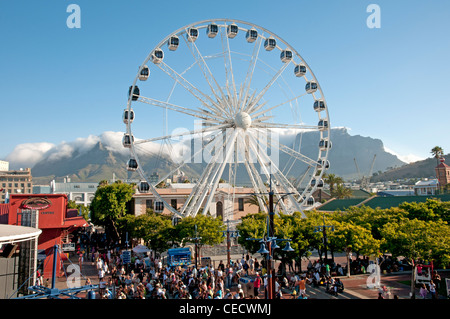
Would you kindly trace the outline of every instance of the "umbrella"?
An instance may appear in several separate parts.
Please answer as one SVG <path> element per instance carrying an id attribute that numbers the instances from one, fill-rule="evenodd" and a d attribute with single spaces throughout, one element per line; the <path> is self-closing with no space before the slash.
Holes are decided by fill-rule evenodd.
<path id="1" fill-rule="evenodd" d="M 135 246 L 132 250 L 134 251 L 132 252 L 139 253 L 145 253 L 150 252 L 150 249 L 144 245 L 139 245 Z"/>

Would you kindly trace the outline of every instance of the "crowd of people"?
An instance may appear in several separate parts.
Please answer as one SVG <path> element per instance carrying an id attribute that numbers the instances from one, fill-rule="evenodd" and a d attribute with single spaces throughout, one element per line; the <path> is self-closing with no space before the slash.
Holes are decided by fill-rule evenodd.
<path id="1" fill-rule="evenodd" d="M 243 257 L 232 262 L 232 266 L 226 265 L 221 261 L 215 269 L 212 265 L 199 266 L 191 265 L 187 267 L 170 267 L 164 264 L 161 258 L 147 257 L 133 252 L 130 263 L 124 263 L 123 256 L 118 250 L 106 250 L 102 252 L 94 250 L 87 260 L 95 265 L 98 273 L 99 291 L 97 298 L 104 299 L 240 299 L 258 298 L 267 286 L 267 276 L 263 275 L 265 271 L 258 259 L 251 256 Z M 240 277 L 252 275 L 250 291 L 248 283 L 241 283 Z M 277 293 L 281 295 L 281 286 L 277 283 Z M 91 284 L 90 279 L 86 279 L 86 284 Z M 86 260 L 86 256 L 78 261 Z"/>
<path id="2" fill-rule="evenodd" d="M 106 249 L 101 251 L 93 249 L 90 254 L 80 253 L 80 268 L 84 260 L 90 262 L 96 267 L 98 273 L 99 291 L 97 298 L 106 299 L 236 299 L 267 298 L 267 273 L 264 262 L 248 255 L 232 261 L 231 266 L 221 261 L 216 268 L 211 264 L 196 266 L 192 264 L 187 267 L 168 267 L 161 258 L 150 255 L 133 253 L 129 263 L 124 263 L 122 251 L 114 249 Z M 308 264 L 306 270 L 287 275 L 279 269 L 275 278 L 275 298 L 283 298 L 282 287 L 285 293 L 292 291 L 290 298 L 307 299 L 307 286 L 324 287 L 324 291 L 335 296 L 344 291 L 344 285 L 338 277 L 347 275 L 347 269 L 338 264 L 317 260 Z M 423 299 L 428 296 L 435 298 L 440 279 L 435 271 L 433 277 L 434 282 L 420 290 L 420 295 Z M 351 263 L 352 272 L 365 273 L 367 260 L 358 258 Z M 389 292 L 380 287 L 379 298 L 390 298 Z M 88 278 L 85 284 L 92 284 Z M 385 262 L 392 266 L 396 263 Z"/>

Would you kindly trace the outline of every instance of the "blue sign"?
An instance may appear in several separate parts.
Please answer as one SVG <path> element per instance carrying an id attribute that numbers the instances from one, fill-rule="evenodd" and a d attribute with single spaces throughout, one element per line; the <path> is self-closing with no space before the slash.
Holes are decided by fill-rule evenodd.
<path id="1" fill-rule="evenodd" d="M 122 259 L 124 264 L 132 263 L 131 262 L 131 251 L 127 250 L 122 252 Z"/>

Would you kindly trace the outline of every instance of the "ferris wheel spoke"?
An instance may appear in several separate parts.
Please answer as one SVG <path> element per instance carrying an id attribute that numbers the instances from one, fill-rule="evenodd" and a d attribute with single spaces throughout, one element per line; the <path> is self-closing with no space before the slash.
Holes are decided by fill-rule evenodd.
<path id="1" fill-rule="evenodd" d="M 285 190 L 286 194 L 293 204 L 298 211 L 301 211 L 297 201 L 292 195 L 301 196 L 296 189 L 287 179 L 281 172 L 276 164 L 272 160 L 268 155 L 263 152 L 257 152 L 256 155 L 260 162 L 266 172 L 275 176 L 277 181 L 281 184 L 282 188 Z M 252 144 L 254 149 L 255 144 L 258 145 L 258 142 L 254 138 L 254 137 L 250 135 L 250 139 L 252 140 L 251 146 Z M 270 171 L 267 170 L 267 165 L 269 165 Z M 258 150 L 253 150 L 256 151 Z"/>
<path id="2" fill-rule="evenodd" d="M 250 156 L 250 151 L 248 147 L 248 138 L 243 143 L 244 150 L 245 154 L 245 159 L 244 164 L 253 187 L 261 211 L 267 212 L 267 208 L 264 201 L 258 195 L 258 193 L 265 193 L 266 188 L 257 171 Z"/>
<path id="3" fill-rule="evenodd" d="M 180 106 L 170 103 L 146 97 L 140 95 L 137 101 L 158 107 L 166 109 L 168 109 L 187 115 L 201 119 L 205 120 L 209 120 L 212 119 L 211 115 L 199 108 L 200 109 L 193 109 Z"/>
<path id="4" fill-rule="evenodd" d="M 291 62 L 286 62 L 271 79 L 267 84 L 251 102 L 247 107 L 246 111 L 247 113 L 251 113 L 253 109 L 254 109 L 261 99 L 269 89 L 276 81 L 284 71 L 290 63 Z"/>
<path id="5" fill-rule="evenodd" d="M 260 105 L 259 105 L 249 113 L 250 115 L 251 113 L 252 117 L 256 117 L 266 113 L 277 108 L 282 106 L 293 101 L 297 100 L 302 97 L 308 94 L 306 93 L 304 93 L 297 96 L 286 101 L 271 107 L 267 109 L 265 109 L 257 113 L 253 113 L 259 111 L 264 105 L 264 103 Z"/>
<path id="6" fill-rule="evenodd" d="M 164 62 L 163 61 L 157 65 L 162 71 L 171 77 L 184 88 L 192 95 L 201 102 L 202 105 L 207 108 L 217 116 L 221 116 L 221 111 L 225 113 L 225 112 L 218 103 L 217 103 L 208 96 L 199 90 L 182 76 L 182 75 L 177 72 Z"/>
<path id="7" fill-rule="evenodd" d="M 222 155 L 224 146 L 223 141 L 226 135 L 226 131 L 223 129 L 222 133 L 214 137 L 214 141 L 213 146 L 214 150 L 217 150 L 214 155 L 209 161 L 207 165 L 193 190 L 187 200 L 185 205 L 182 209 L 182 213 L 188 216 L 196 214 L 199 208 L 200 207 L 195 204 L 199 203 L 199 206 L 203 201 L 204 197 L 200 199 L 201 196 L 206 194 L 206 188 L 208 184 L 208 179 L 215 166 L 218 166 L 217 162 L 219 162 Z M 204 151 L 207 146 L 201 150 Z"/>
<path id="8" fill-rule="evenodd" d="M 238 130 L 234 130 L 229 139 L 226 150 L 223 163 L 221 163 L 218 169 L 212 174 L 211 179 L 209 183 L 209 193 L 204 206 L 203 214 L 207 213 L 209 209 L 209 206 L 215 194 L 217 187 L 226 165 L 229 163 L 230 158 L 233 153 L 234 149 L 234 143 L 237 136 Z"/>
<path id="9" fill-rule="evenodd" d="M 256 150 L 257 148 L 258 147 L 254 144 L 258 144 L 254 141 L 253 140 L 250 144 L 256 154 L 257 159 L 260 166 L 263 172 L 266 176 L 272 176 L 272 172 L 273 168 L 270 161 L 268 162 L 264 160 L 260 153 Z M 271 184 L 271 187 L 276 189 L 275 194 L 279 201 L 281 198 L 280 193 L 282 193 L 282 190 L 278 189 L 278 187 L 275 183 L 275 185 Z M 284 203 L 280 203 L 283 207 L 285 211 L 287 211 L 284 206 Z"/>
<path id="10" fill-rule="evenodd" d="M 197 64 L 200 68 L 205 79 L 209 86 L 211 91 L 217 100 L 224 99 L 225 97 L 221 88 L 217 81 L 214 77 L 203 56 L 195 43 L 196 42 L 189 42 L 185 39 L 184 39 L 194 58 Z M 217 94 L 216 90 L 220 92 L 220 94 Z M 213 87 L 213 83 L 214 84 L 216 88 Z M 222 108 L 220 110 L 224 111 Z"/>
<path id="11" fill-rule="evenodd" d="M 191 136 L 204 133 L 216 131 L 231 127 L 231 124 L 224 124 L 220 125 L 212 126 L 197 130 L 193 130 L 169 135 L 158 137 L 143 140 L 139 140 L 133 143 L 136 145 L 143 144 L 157 141 L 162 140 L 177 138 L 187 136 Z"/>
<path id="12" fill-rule="evenodd" d="M 261 46 L 262 46 L 262 37 L 258 37 L 258 38 L 255 42 L 255 43 L 250 61 L 244 83 L 241 89 L 241 94 L 240 92 L 239 99 L 240 111 L 242 111 L 244 106 L 246 103 L 250 89 L 256 64 L 258 60 L 259 55 Z M 245 91 L 245 94 L 242 92 Z"/>
<path id="13" fill-rule="evenodd" d="M 231 51 L 230 48 L 229 38 L 226 33 L 226 28 L 222 28 L 221 33 L 222 47 L 224 59 L 225 73 L 226 83 L 226 87 L 228 95 L 233 102 L 232 104 L 236 109 L 232 108 L 233 114 L 237 112 L 237 94 L 232 65 Z M 230 85 L 233 91 L 230 93 Z M 226 23 L 225 26 L 226 27 Z"/>
<path id="14" fill-rule="evenodd" d="M 320 128 L 317 126 L 309 125 L 289 124 L 278 123 L 266 122 L 256 122 L 255 120 L 255 125 L 253 125 L 257 128 L 266 129 L 272 129 L 277 128 L 286 129 L 307 130 L 317 130 Z"/>

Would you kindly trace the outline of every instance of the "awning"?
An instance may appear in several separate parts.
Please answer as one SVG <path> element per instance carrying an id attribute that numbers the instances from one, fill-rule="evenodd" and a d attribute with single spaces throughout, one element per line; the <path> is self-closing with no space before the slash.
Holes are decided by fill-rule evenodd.
<path id="1" fill-rule="evenodd" d="M 36 228 L 23 226 L 12 225 L 0 224 L 0 244 L 9 244 L 26 241 L 30 240 L 35 239 L 42 233 L 42 230 Z"/>

